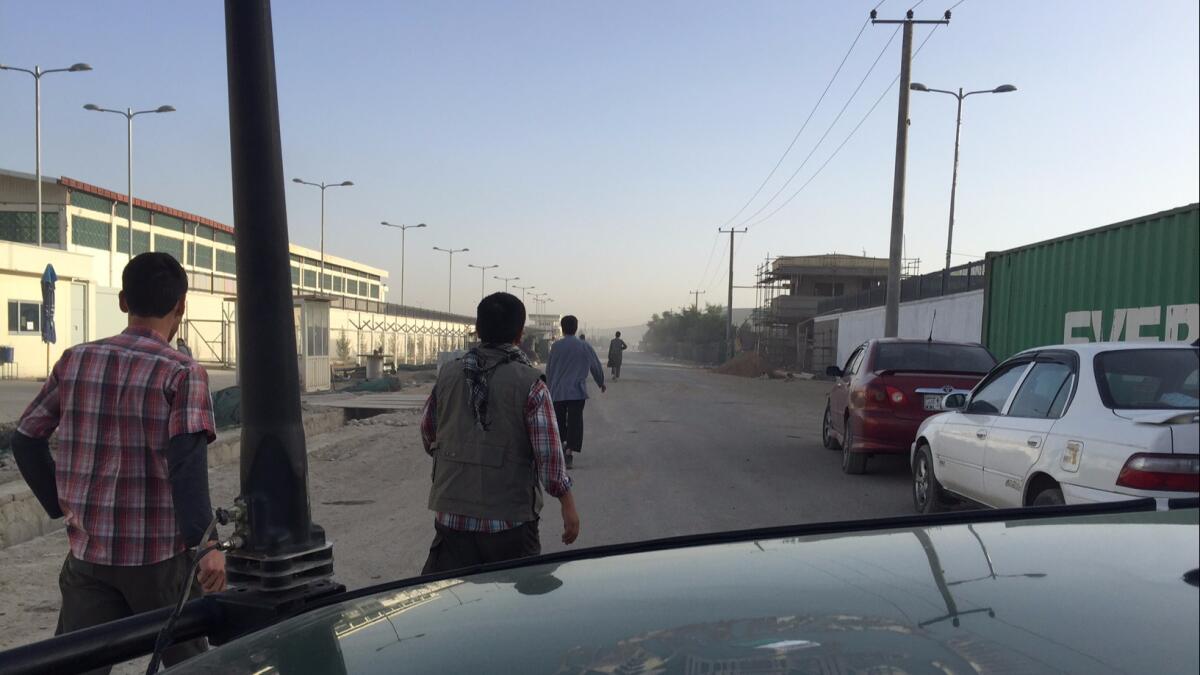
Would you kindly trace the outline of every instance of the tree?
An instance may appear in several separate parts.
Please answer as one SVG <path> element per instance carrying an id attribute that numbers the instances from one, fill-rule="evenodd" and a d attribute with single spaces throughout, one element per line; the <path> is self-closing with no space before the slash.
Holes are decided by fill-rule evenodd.
<path id="1" fill-rule="evenodd" d="M 339 337 L 335 344 L 337 354 L 339 362 L 345 362 L 349 360 L 350 350 L 351 345 L 349 340 L 346 336 L 344 330 L 339 332 Z"/>
<path id="2" fill-rule="evenodd" d="M 699 360 L 708 360 L 704 355 L 724 343 L 726 319 L 724 307 L 709 304 L 702 310 L 691 307 L 665 311 L 661 314 L 654 314 L 647 324 L 648 329 L 642 343 L 645 350 L 664 355 Z M 713 354 L 721 353 L 718 348 Z"/>

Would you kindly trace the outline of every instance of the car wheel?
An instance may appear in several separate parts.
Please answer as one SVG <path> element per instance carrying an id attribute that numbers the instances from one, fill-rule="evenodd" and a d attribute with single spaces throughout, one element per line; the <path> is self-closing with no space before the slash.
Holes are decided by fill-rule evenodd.
<path id="1" fill-rule="evenodd" d="M 1065 500 L 1061 488 L 1057 487 L 1045 489 L 1038 493 L 1035 497 L 1032 503 L 1033 506 L 1050 506 L 1065 505 Z"/>
<path id="2" fill-rule="evenodd" d="M 842 468 L 845 474 L 856 475 L 865 473 L 868 456 L 866 454 L 850 452 L 854 441 L 851 423 L 847 420 L 845 425 L 844 440 L 842 444 Z"/>
<path id="3" fill-rule="evenodd" d="M 945 497 L 941 486 L 934 473 L 931 451 L 927 444 L 922 444 L 918 449 L 913 467 L 913 495 L 914 505 L 917 512 L 926 514 L 938 512 L 945 510 Z"/>
<path id="4" fill-rule="evenodd" d="M 841 445 L 833 435 L 831 427 L 831 411 L 828 403 L 824 413 L 822 429 L 822 437 L 823 445 L 826 449 L 835 450 L 840 449 Z"/>

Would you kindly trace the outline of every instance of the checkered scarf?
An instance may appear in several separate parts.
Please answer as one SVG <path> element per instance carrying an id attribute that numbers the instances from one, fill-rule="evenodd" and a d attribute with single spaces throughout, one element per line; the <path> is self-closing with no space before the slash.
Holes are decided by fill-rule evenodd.
<path id="1" fill-rule="evenodd" d="M 484 343 L 470 350 L 463 358 L 463 367 L 469 388 L 469 402 L 477 427 L 485 431 L 490 428 L 488 413 L 489 378 L 492 372 L 501 365 L 515 361 L 527 365 L 532 365 L 521 349 L 514 344 L 504 344 Z M 491 362 L 487 360 L 488 355 L 483 352 L 484 348 L 503 352 L 499 359 Z"/>

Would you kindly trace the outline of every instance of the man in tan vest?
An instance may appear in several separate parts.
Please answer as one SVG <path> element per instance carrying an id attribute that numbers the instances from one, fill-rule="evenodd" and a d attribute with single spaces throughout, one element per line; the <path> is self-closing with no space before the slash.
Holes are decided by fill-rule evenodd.
<path id="1" fill-rule="evenodd" d="M 478 304 L 476 329 L 481 343 L 464 357 L 442 367 L 422 414 L 421 431 L 424 446 L 435 462 L 428 507 L 435 512 L 435 536 L 422 572 L 426 574 L 535 555 L 541 552 L 538 524 L 543 490 L 560 500 L 564 530 L 561 541 L 571 545 L 578 536 L 580 521 L 576 511 L 549 389 L 519 347 L 527 315 L 522 301 L 507 293 L 494 293 Z"/>

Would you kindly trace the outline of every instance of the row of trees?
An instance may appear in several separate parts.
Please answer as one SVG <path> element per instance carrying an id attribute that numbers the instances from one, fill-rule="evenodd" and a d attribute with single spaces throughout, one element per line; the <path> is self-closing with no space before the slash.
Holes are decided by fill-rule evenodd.
<path id="1" fill-rule="evenodd" d="M 665 311 L 661 314 L 654 314 L 647 324 L 648 329 L 641 344 L 643 350 L 666 356 L 704 362 L 718 362 L 723 352 L 726 326 L 726 312 L 723 306 L 709 304 L 701 310 L 693 307 Z"/>

